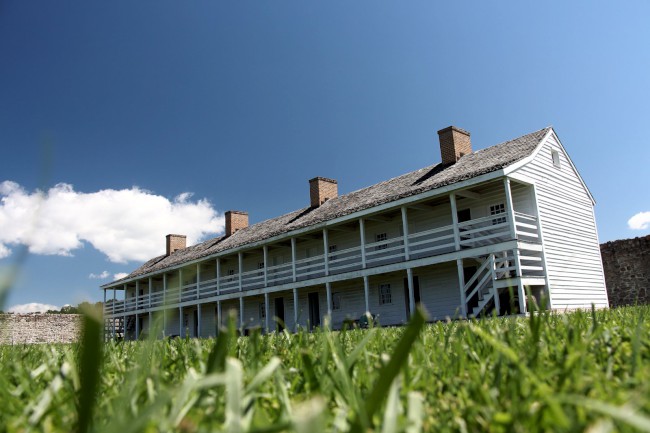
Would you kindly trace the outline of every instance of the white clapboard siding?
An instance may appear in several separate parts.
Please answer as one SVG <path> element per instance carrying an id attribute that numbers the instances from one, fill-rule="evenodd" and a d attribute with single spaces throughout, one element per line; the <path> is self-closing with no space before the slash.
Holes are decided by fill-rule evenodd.
<path id="1" fill-rule="evenodd" d="M 608 305 L 599 246 L 591 198 L 579 176 L 573 168 L 565 151 L 553 133 L 542 145 L 534 158 L 515 172 L 534 180 L 543 232 L 552 308 L 557 309 L 590 308 L 592 303 L 597 307 L 607 307 Z M 559 151 L 560 168 L 553 166 L 552 150 Z"/>
<path id="2" fill-rule="evenodd" d="M 444 320 L 447 318 L 457 318 L 460 314 L 460 291 L 458 281 L 458 276 L 457 267 L 455 262 L 447 262 L 442 264 L 420 268 L 414 270 L 414 275 L 418 277 L 420 290 L 420 300 L 427 310 L 431 320 Z"/>

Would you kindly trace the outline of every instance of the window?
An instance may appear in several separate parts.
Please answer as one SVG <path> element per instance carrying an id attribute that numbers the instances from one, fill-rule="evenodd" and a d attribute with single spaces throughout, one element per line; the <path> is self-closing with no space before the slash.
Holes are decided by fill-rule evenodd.
<path id="1" fill-rule="evenodd" d="M 387 233 L 383 232 L 385 233 L 382 233 L 376 234 L 375 238 L 375 242 L 379 242 L 386 241 L 387 239 Z M 379 244 L 375 246 L 375 250 L 382 250 L 387 248 L 389 246 L 385 243 L 381 244 Z"/>
<path id="2" fill-rule="evenodd" d="M 227 281 L 229 282 L 233 282 L 234 280 L 234 269 L 229 269 L 227 273 L 228 276 Z"/>
<path id="3" fill-rule="evenodd" d="M 560 153 L 556 150 L 552 150 L 551 154 L 552 158 L 553 165 L 558 168 L 562 167 L 561 166 L 559 154 Z"/>
<path id="4" fill-rule="evenodd" d="M 379 287 L 379 304 L 381 305 L 388 304 L 392 304 L 391 288 L 390 284 L 380 284 Z"/>
<path id="5" fill-rule="evenodd" d="M 264 274 L 264 269 L 265 267 L 264 262 L 259 262 L 257 267 L 260 272 L 258 272 L 258 276 L 263 276 Z"/>
<path id="6" fill-rule="evenodd" d="M 329 260 L 333 260 L 331 261 L 337 260 L 338 256 L 335 254 L 333 254 L 337 252 L 337 245 L 335 244 L 333 245 L 329 245 L 328 248 L 329 256 Z"/>
<path id="7" fill-rule="evenodd" d="M 502 203 L 500 203 L 495 205 L 491 205 L 489 209 L 490 213 L 490 216 L 505 214 L 505 205 Z M 506 216 L 496 218 L 492 219 L 492 224 L 495 225 L 503 223 L 507 222 L 506 221 Z"/>
<path id="8" fill-rule="evenodd" d="M 260 320 L 262 320 L 266 319 L 266 313 L 265 302 L 260 302 L 259 305 L 259 316 Z"/>
<path id="9" fill-rule="evenodd" d="M 336 292 L 332 293 L 332 305 L 331 307 L 332 311 L 340 310 L 341 308 L 341 304 L 340 293 Z"/>

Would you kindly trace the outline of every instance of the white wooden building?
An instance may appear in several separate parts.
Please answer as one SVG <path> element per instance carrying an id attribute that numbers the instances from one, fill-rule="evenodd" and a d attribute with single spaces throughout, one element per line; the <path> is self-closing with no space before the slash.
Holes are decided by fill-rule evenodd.
<path id="1" fill-rule="evenodd" d="M 226 235 L 187 247 L 183 235 L 167 235 L 167 253 L 149 261 L 123 279 L 103 285 L 108 331 L 132 339 L 148 331 L 154 317 L 161 317 L 164 335 L 213 337 L 232 309 L 243 332 L 257 326 L 267 330 L 319 326 L 327 315 L 333 329 L 371 312 L 383 326 L 405 323 L 418 302 L 425 306 L 433 320 L 473 317 L 485 313 L 510 314 L 526 312 L 525 293 L 529 293 L 539 302 L 545 298 L 549 309 L 560 310 L 609 306 L 593 209 L 594 200 L 553 129 L 549 127 L 473 153 L 469 133 L 453 126 L 439 131 L 442 162 L 339 197 L 335 180 L 318 177 L 310 180 L 310 205 L 285 215 L 249 226 L 247 213 L 238 211 L 226 212 Z"/>

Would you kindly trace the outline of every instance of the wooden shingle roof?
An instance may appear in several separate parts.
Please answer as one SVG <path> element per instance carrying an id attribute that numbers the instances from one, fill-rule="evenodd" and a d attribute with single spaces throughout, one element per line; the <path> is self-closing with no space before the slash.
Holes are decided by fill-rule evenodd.
<path id="1" fill-rule="evenodd" d="M 264 240 L 278 235 L 317 224 L 387 203 L 466 180 L 504 168 L 530 155 L 551 128 L 548 127 L 505 142 L 465 155 L 452 165 L 435 164 L 329 200 L 317 208 L 306 207 L 275 218 L 258 223 L 238 231 L 230 237 L 216 237 L 173 253 L 169 256 L 162 255 L 149 260 L 126 277 L 102 286 L 107 287 L 135 277 L 156 272 L 221 252 Z"/>

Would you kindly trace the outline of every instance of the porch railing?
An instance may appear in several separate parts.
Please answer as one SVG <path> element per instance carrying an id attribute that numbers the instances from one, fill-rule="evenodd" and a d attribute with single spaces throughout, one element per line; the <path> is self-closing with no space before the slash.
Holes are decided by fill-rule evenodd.
<path id="1" fill-rule="evenodd" d="M 467 249 L 485 246 L 511 240 L 512 233 L 508 214 L 498 214 L 458 223 L 458 240 L 455 236 L 453 224 L 410 233 L 408 237 L 408 251 L 411 259 L 433 256 L 455 251 L 457 241 L 461 249 Z M 138 309 L 142 309 L 194 300 L 240 291 L 240 277 L 238 273 L 229 275 L 221 275 L 217 285 L 216 278 L 184 285 L 179 293 L 179 287 L 168 289 L 164 299 L 162 291 L 155 291 L 150 295 L 146 293 L 135 298 L 115 302 L 115 314 L 122 314 Z M 273 286 L 294 282 L 294 265 L 296 281 L 304 281 L 325 276 L 326 272 L 324 253 L 314 256 L 267 267 L 266 272 L 266 285 Z M 365 244 L 365 267 L 375 267 L 406 260 L 404 236 L 397 236 Z M 363 269 L 361 246 L 354 246 L 341 250 L 328 252 L 328 267 L 329 275 Z M 537 217 L 519 212 L 514 213 L 516 238 L 521 241 L 539 243 L 539 223 Z M 543 275 L 541 255 L 530 252 L 519 257 L 521 273 L 525 275 L 536 276 Z M 245 291 L 264 287 L 264 268 L 241 272 L 241 290 Z M 502 272 L 511 271 L 512 258 L 500 258 L 498 254 L 494 258 L 497 267 Z M 109 315 L 113 313 L 112 301 L 106 303 L 104 311 Z"/>

